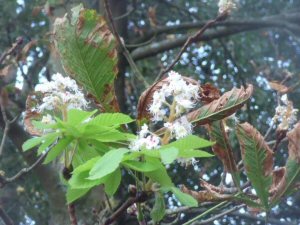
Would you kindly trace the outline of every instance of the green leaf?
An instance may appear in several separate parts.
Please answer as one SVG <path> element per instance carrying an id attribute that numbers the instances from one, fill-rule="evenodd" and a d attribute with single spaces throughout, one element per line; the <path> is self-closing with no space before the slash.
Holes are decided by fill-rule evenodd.
<path id="1" fill-rule="evenodd" d="M 49 129 L 56 129 L 58 125 L 57 123 L 51 124 L 47 124 L 43 123 L 40 121 L 33 120 L 32 123 L 34 126 L 36 128 L 40 130 Z"/>
<path id="2" fill-rule="evenodd" d="M 102 16 L 98 16 L 95 10 L 84 10 L 81 4 L 71 10 L 73 15 L 68 16 L 72 19 L 70 23 L 68 17 L 58 18 L 54 24 L 54 34 L 55 45 L 61 57 L 63 66 L 67 74 L 71 76 L 77 81 L 102 104 L 105 109 L 112 110 L 111 102 L 114 98 L 113 89 L 113 82 L 117 74 L 117 55 L 116 44 L 113 36 L 106 24 L 105 20 Z"/>
<path id="3" fill-rule="evenodd" d="M 105 179 L 104 183 L 105 185 L 105 191 L 109 196 L 113 196 L 118 189 L 119 186 L 121 182 L 121 171 L 119 168 L 112 173 L 106 176 Z"/>
<path id="4" fill-rule="evenodd" d="M 123 165 L 130 168 L 131 169 L 141 172 L 148 172 L 156 170 L 160 168 L 161 164 L 159 161 L 146 161 L 142 162 L 131 160 L 130 161 L 126 161 L 122 162 L 122 166 Z"/>
<path id="5" fill-rule="evenodd" d="M 192 197 L 192 196 L 187 194 L 180 191 L 181 190 L 175 187 L 173 187 L 170 189 L 178 200 L 178 201 L 184 205 L 191 207 L 197 207 L 198 205 L 198 204 L 197 200 Z"/>
<path id="6" fill-rule="evenodd" d="M 153 180 L 153 181 L 158 183 L 163 187 L 170 187 L 174 186 L 174 185 L 171 180 L 171 179 L 168 174 L 164 166 L 160 163 L 159 169 L 152 171 L 148 172 L 144 172 L 146 176 Z M 158 159 L 147 157 L 147 161 L 152 161 L 157 162 L 158 160 Z"/>
<path id="7" fill-rule="evenodd" d="M 241 89 L 234 88 L 230 91 L 225 93 L 218 99 L 211 102 L 192 112 L 187 115 L 189 121 L 193 122 L 197 122 L 198 125 L 204 124 L 223 119 L 235 113 L 238 109 L 242 107 L 245 102 L 251 97 L 253 91 L 253 87 L 254 86 L 250 85 L 245 89 L 242 87 Z"/>
<path id="8" fill-rule="evenodd" d="M 196 149 L 208 147 L 212 145 L 214 143 L 209 141 L 208 141 L 197 136 L 193 135 L 189 135 L 176 141 L 170 143 L 161 147 L 162 149 L 171 147 L 175 147 L 176 148 L 180 151 L 190 149 Z"/>
<path id="9" fill-rule="evenodd" d="M 69 204 L 73 202 L 79 198 L 84 196 L 90 189 L 91 188 L 81 189 L 72 189 L 69 187 L 66 194 L 67 202 Z"/>
<path id="10" fill-rule="evenodd" d="M 41 154 L 56 141 L 61 134 L 62 133 L 56 132 L 52 133 L 51 133 L 42 137 L 44 139 L 42 144 L 39 147 L 37 152 L 39 156 Z"/>
<path id="11" fill-rule="evenodd" d="M 29 139 L 23 143 L 22 148 L 24 152 L 33 148 L 38 145 L 42 143 L 43 139 L 42 137 L 36 137 Z"/>
<path id="12" fill-rule="evenodd" d="M 92 120 L 89 123 L 91 124 L 103 126 L 110 126 L 117 127 L 123 124 L 125 124 L 130 123 L 134 121 L 132 118 L 127 115 L 120 113 L 101 113 L 101 114 L 97 116 Z"/>
<path id="13" fill-rule="evenodd" d="M 160 155 L 163 163 L 166 164 L 170 164 L 177 158 L 178 154 L 178 149 L 174 147 L 169 147 L 171 148 L 164 148 L 159 150 Z"/>
<path id="14" fill-rule="evenodd" d="M 92 180 L 99 179 L 115 171 L 119 166 L 123 158 L 124 154 L 125 154 L 130 151 L 128 149 L 120 148 L 121 149 L 117 149 L 111 150 L 108 152 L 102 157 L 97 161 L 91 170 L 89 174 L 90 175 L 88 179 Z"/>
<path id="15" fill-rule="evenodd" d="M 192 150 L 187 149 L 189 150 L 184 150 L 180 151 L 178 157 L 183 158 L 193 158 L 191 157 L 197 158 L 202 158 L 211 157 L 215 156 L 211 154 L 201 150 L 197 150 L 191 149 Z"/>
<path id="16" fill-rule="evenodd" d="M 98 111 L 96 110 L 90 112 L 77 109 L 72 109 L 68 111 L 67 116 L 67 123 L 74 126 L 78 125 L 95 114 Z"/>
<path id="17" fill-rule="evenodd" d="M 272 175 L 271 177 L 273 166 L 273 153 L 265 142 L 261 134 L 253 127 L 249 123 L 240 124 L 237 128 L 237 133 L 238 137 L 241 147 L 242 152 L 242 156 L 244 160 L 245 169 L 248 177 L 257 194 L 260 199 L 262 204 L 266 210 L 269 208 L 268 198 L 269 196 L 269 190 L 271 186 L 272 182 Z"/>
<path id="18" fill-rule="evenodd" d="M 156 223 L 162 220 L 165 214 L 165 204 L 163 194 L 159 192 L 155 192 L 155 202 L 153 207 L 150 213 L 151 219 Z"/>
<path id="19" fill-rule="evenodd" d="M 49 152 L 46 157 L 43 163 L 46 164 L 47 164 L 53 160 L 60 155 L 73 140 L 73 138 L 71 137 L 62 137 L 58 142 Z"/>

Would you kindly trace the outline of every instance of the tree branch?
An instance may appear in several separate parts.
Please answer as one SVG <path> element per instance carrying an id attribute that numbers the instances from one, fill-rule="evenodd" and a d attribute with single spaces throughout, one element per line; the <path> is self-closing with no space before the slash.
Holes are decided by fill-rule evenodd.
<path id="1" fill-rule="evenodd" d="M 2 64 L 8 55 L 10 55 L 14 54 L 19 47 L 20 47 L 23 42 L 23 38 L 22 37 L 18 37 L 20 38 L 17 38 L 16 42 L 12 45 L 12 47 L 5 52 L 0 56 L 0 65 L 2 65 Z"/>
<path id="2" fill-rule="evenodd" d="M 4 225 L 12 225 L 14 224 L 12 220 L 7 214 L 1 206 L 0 204 L 0 217 L 4 223 Z"/>
<path id="3" fill-rule="evenodd" d="M 264 28 L 284 28 L 290 30 L 295 33 L 300 33 L 300 28 L 294 20 L 300 20 L 300 15 L 294 13 L 289 16 L 285 15 L 281 15 L 258 19 L 244 20 L 235 20 L 220 22 L 216 23 L 210 26 L 216 28 L 213 30 L 209 29 L 202 35 L 194 40 L 194 42 L 205 41 L 209 41 L 215 39 L 224 37 L 244 32 L 256 30 Z M 161 41 L 142 47 L 137 48 L 132 51 L 131 55 L 134 60 L 140 60 L 149 57 L 154 56 L 159 53 L 175 48 L 182 46 L 186 42 L 189 37 L 188 35 L 184 35 L 173 40 L 165 40 Z M 184 23 L 179 25 L 161 28 L 157 29 L 156 33 L 166 33 L 176 31 L 179 29 L 185 29 L 197 28 L 203 26 L 204 22 L 197 22 L 195 23 Z"/>

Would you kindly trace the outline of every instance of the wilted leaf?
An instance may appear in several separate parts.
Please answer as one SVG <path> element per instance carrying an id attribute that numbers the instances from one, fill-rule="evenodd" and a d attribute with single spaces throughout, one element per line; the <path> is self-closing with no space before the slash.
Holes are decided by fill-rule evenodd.
<path id="1" fill-rule="evenodd" d="M 226 194 L 222 194 L 212 191 L 205 190 L 201 191 L 196 191 L 190 190 L 186 187 L 184 185 L 181 187 L 181 191 L 190 195 L 194 198 L 200 203 L 210 201 L 208 202 L 217 201 L 222 201 L 230 199 L 232 196 L 233 195 Z"/>
<path id="2" fill-rule="evenodd" d="M 241 89 L 234 88 L 230 91 L 224 94 L 218 99 L 211 102 L 192 112 L 187 115 L 189 121 L 195 122 L 199 125 L 207 124 L 207 123 L 222 119 L 231 115 L 241 108 L 246 101 L 251 97 L 253 90 L 253 86 L 249 84 L 246 89 L 242 87 Z"/>
<path id="3" fill-rule="evenodd" d="M 35 95 L 29 95 L 26 100 L 26 109 L 25 113 L 24 122 L 25 128 L 27 132 L 34 136 L 40 136 L 42 135 L 42 131 L 38 129 L 36 129 L 32 122 L 35 120 L 37 120 L 41 119 L 42 115 L 38 112 L 35 109 L 36 105 L 38 105 L 40 100 L 41 100 L 41 93 L 35 93 Z"/>
<path id="4" fill-rule="evenodd" d="M 82 7 L 82 4 L 72 9 L 70 23 L 66 15 L 62 18 L 57 18 L 54 24 L 54 37 L 55 45 L 61 57 L 63 66 L 67 74 L 71 76 L 77 81 L 102 104 L 107 111 L 116 111 L 119 109 L 112 106 L 116 106 L 116 100 L 114 92 L 113 82 L 117 74 L 117 52 L 115 40 L 106 23 L 104 18 L 102 16 L 98 16 L 95 10 L 87 10 Z"/>
<path id="5" fill-rule="evenodd" d="M 270 87 L 274 90 L 279 92 L 280 93 L 284 94 L 289 92 L 290 89 L 286 86 L 282 84 L 277 81 L 269 81 L 268 83 Z"/>
<path id="6" fill-rule="evenodd" d="M 220 93 L 219 89 L 215 87 L 211 84 L 209 83 L 205 83 L 207 84 L 201 85 L 201 88 L 200 99 L 203 103 L 207 104 L 215 100 L 220 98 Z"/>
<path id="7" fill-rule="evenodd" d="M 268 203 L 269 191 L 272 181 L 273 156 L 273 152 L 266 143 L 262 135 L 253 127 L 249 123 L 245 123 L 239 125 L 237 129 L 237 133 L 242 152 L 242 156 L 244 163 L 246 172 L 249 179 L 264 207 L 268 210 Z"/>
<path id="8" fill-rule="evenodd" d="M 143 118 L 149 119 L 150 117 L 150 115 L 148 109 L 151 103 L 152 103 L 153 97 L 154 92 L 155 92 L 161 89 L 163 85 L 168 84 L 167 78 L 163 78 L 155 83 L 143 92 L 139 99 L 138 105 L 137 109 L 138 107 L 137 113 L 138 111 L 137 119 L 140 120 L 145 119 Z M 183 76 L 181 77 L 188 83 L 190 83 L 194 85 L 199 85 L 199 84 L 196 80 Z"/>
<path id="9" fill-rule="evenodd" d="M 273 204 L 277 204 L 281 197 L 286 195 L 292 192 L 294 186 L 300 179 L 300 123 L 298 122 L 295 126 L 293 130 L 289 131 L 287 135 L 289 143 L 288 146 L 289 152 L 289 156 L 285 167 L 285 171 L 284 175 L 282 179 L 277 181 L 276 184 L 274 181 L 274 196 L 272 196 L 272 202 Z"/>
<path id="10" fill-rule="evenodd" d="M 237 186 L 239 186 L 239 181 L 238 172 L 235 160 L 234 159 L 233 152 L 231 146 L 229 142 L 229 139 L 225 131 L 223 121 L 221 120 L 222 121 L 217 121 L 213 122 L 207 126 L 209 131 L 210 136 L 212 141 L 216 142 L 216 144 L 212 146 L 213 151 L 222 162 L 226 171 L 232 174 L 233 176 L 234 181 Z"/>

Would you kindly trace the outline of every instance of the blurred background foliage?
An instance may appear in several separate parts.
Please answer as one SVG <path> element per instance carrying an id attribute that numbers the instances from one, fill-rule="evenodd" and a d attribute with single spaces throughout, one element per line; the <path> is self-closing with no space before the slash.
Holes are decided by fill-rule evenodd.
<path id="1" fill-rule="evenodd" d="M 300 108 L 299 89 L 298 84 L 300 76 L 300 20 L 299 16 L 300 0 L 240 0 L 237 9 L 223 26 L 210 28 L 206 34 L 219 34 L 197 42 L 190 46 L 174 69 L 203 83 L 211 83 L 223 92 L 249 83 L 254 85 L 255 89 L 252 99 L 236 114 L 241 121 L 248 121 L 264 134 L 268 130 L 278 102 L 278 93 L 269 87 L 269 81 L 285 81 L 285 85 L 293 88 L 288 97 L 293 101 L 295 108 Z M 0 67 L 1 76 L 0 87 L 8 92 L 9 102 L 7 107 L 10 116 L 20 115 L 17 126 L 11 127 L 0 161 L 0 169 L 9 177 L 25 166 L 33 156 L 21 155 L 18 140 L 26 139 L 23 133 L 16 129 L 22 129 L 22 113 L 27 95 L 39 81 L 50 78 L 52 73 L 62 71 L 59 59 L 53 48 L 51 37 L 53 20 L 58 16 L 63 16 L 74 5 L 82 3 L 88 8 L 92 8 L 101 13 L 103 9 L 101 0 L 51 0 L 47 1 L 33 0 L 0 0 L 0 50 L 1 54 L 11 47 L 17 38 L 21 37 L 23 41 L 15 56 L 8 57 Z M 215 18 L 218 10 L 216 0 L 110 0 L 117 27 L 133 57 L 146 80 L 151 84 L 163 67 L 170 64 L 180 49 L 181 44 L 166 46 L 196 31 L 204 21 Z M 31 173 L 0 189 L 0 203 L 16 224 L 67 224 L 65 217 L 55 223 L 53 217 L 58 210 L 64 213 L 64 209 L 53 209 L 53 196 L 60 196 L 56 189 L 51 192 L 51 187 L 62 186 L 61 183 L 52 184 L 45 189 L 45 180 L 50 174 Z M 199 161 L 196 167 L 184 168 L 174 165 L 168 170 L 176 184 L 184 184 L 195 190 L 199 190 L 199 177 L 216 185 L 220 183 L 220 175 L 223 169 L 219 160 L 216 158 Z M 136 78 L 124 59 L 120 54 L 119 75 L 116 85 L 122 111 L 135 116 L 138 98 L 145 88 L 142 83 Z M 270 224 L 300 224 L 299 217 L 300 195 L 296 193 L 284 200 L 270 214 Z M 263 215 L 256 216 L 246 213 L 243 209 L 214 222 L 214 224 L 263 224 Z M 95 201 L 81 200 L 79 205 L 82 224 L 96 224 L 99 219 L 99 205 L 95 206 Z M 275 155 L 277 166 L 283 165 L 287 156 L 287 147 L 284 142 L 279 147 Z M 127 186 L 130 181 L 128 177 L 123 183 L 115 204 L 125 199 Z M 236 157 L 239 157 L 239 147 L 234 133 L 231 138 Z M 177 202 L 170 196 L 166 196 L 169 205 L 177 206 Z M 274 128 L 266 141 L 275 140 Z M 178 224 L 194 215 L 186 214 Z M 199 128 L 201 135 L 206 136 L 205 129 Z M 133 222 L 120 222 L 120 224 L 136 224 Z M 57 169 L 59 164 L 51 165 Z M 201 24 L 194 27 L 190 24 Z M 3 128 L 3 119 L 0 124 Z M 123 219 L 130 221 L 129 217 Z"/>

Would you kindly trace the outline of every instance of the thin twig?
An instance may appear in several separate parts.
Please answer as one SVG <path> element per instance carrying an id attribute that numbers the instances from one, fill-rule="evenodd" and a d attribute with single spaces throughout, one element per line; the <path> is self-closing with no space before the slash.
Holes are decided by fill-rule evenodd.
<path id="1" fill-rule="evenodd" d="M 111 10 L 109 5 L 108 0 L 104 0 L 104 5 L 107 16 L 111 25 L 111 28 L 114 35 L 118 44 L 121 48 L 123 54 L 127 60 L 130 66 L 133 70 L 139 80 L 140 80 L 144 83 L 145 87 L 149 87 L 150 86 L 141 73 L 138 68 L 131 56 L 129 52 L 122 41 L 120 36 L 115 27 L 113 18 Z"/>
<path id="2" fill-rule="evenodd" d="M 162 78 L 164 74 L 165 74 L 171 70 L 176 64 L 180 59 L 183 53 L 185 52 L 189 45 L 193 43 L 198 40 L 205 31 L 213 25 L 218 22 L 223 20 L 227 17 L 228 13 L 226 12 L 217 16 L 214 20 L 210 20 L 197 32 L 191 36 L 188 37 L 188 38 L 182 47 L 180 51 L 176 57 L 173 61 L 168 67 L 161 71 L 159 75 L 157 76 L 156 81 Z"/>
<path id="3" fill-rule="evenodd" d="M 7 56 L 14 54 L 14 53 L 23 42 L 23 38 L 22 37 L 18 37 L 20 38 L 17 38 L 16 42 L 12 45 L 12 47 L 2 54 L 0 58 L 0 64 L 1 66 L 4 60 L 5 60 Z"/>
<path id="4" fill-rule="evenodd" d="M 7 214 L 1 206 L 0 207 L 0 217 L 4 223 L 4 225 L 12 225 L 14 224 L 12 220 Z"/>
<path id="5" fill-rule="evenodd" d="M 78 224 L 77 221 L 75 210 L 75 205 L 71 203 L 72 204 L 68 204 L 68 211 L 70 219 L 71 225 L 76 225 Z"/>
<path id="6" fill-rule="evenodd" d="M 242 205 L 238 205 L 231 208 L 220 213 L 213 216 L 208 219 L 200 221 L 201 222 L 195 222 L 191 224 L 193 225 L 199 225 L 208 224 L 214 221 L 215 220 L 220 218 L 230 213 L 238 210 L 244 207 L 246 205 L 244 204 L 240 204 Z"/>
<path id="7" fill-rule="evenodd" d="M 16 116 L 14 119 L 10 120 L 7 118 L 7 116 L 4 105 L 3 104 L 2 97 L 0 97 L 1 98 L 0 100 L 0 104 L 1 112 L 3 117 L 4 125 L 5 123 L 4 127 L 3 134 L 0 147 L 0 156 L 1 156 L 3 152 L 4 146 L 7 136 L 11 123 L 12 124 L 17 120 L 19 116 Z"/>
<path id="8" fill-rule="evenodd" d="M 28 173 L 40 164 L 47 155 L 50 150 L 57 144 L 57 141 L 55 141 L 35 162 L 29 167 L 24 168 L 22 169 L 17 173 L 13 176 L 9 178 L 6 178 L 0 175 L 0 188 L 2 188 L 8 183 L 14 182 L 16 180 L 22 176 Z"/>

